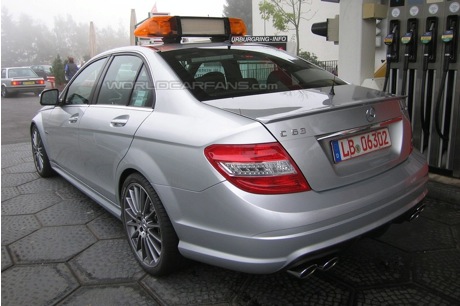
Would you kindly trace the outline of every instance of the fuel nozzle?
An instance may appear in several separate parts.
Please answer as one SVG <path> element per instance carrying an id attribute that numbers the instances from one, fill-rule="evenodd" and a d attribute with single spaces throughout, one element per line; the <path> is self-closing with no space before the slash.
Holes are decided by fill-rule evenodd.
<path id="1" fill-rule="evenodd" d="M 387 60 L 392 61 L 397 61 L 398 59 L 398 54 L 397 43 L 395 43 L 399 40 L 398 35 L 398 23 L 394 23 L 392 26 L 392 30 L 391 31 L 384 39 L 384 43 L 388 46 L 387 53 Z"/>
<path id="2" fill-rule="evenodd" d="M 422 44 L 424 45 L 423 56 L 424 54 L 423 65 L 423 70 L 427 70 L 428 68 L 428 63 L 430 63 L 435 62 L 436 58 L 436 48 L 435 44 L 436 44 L 435 34 L 436 30 L 437 19 L 432 19 L 427 22 L 429 26 L 428 30 L 423 34 L 422 34 L 420 39 Z"/>
<path id="3" fill-rule="evenodd" d="M 412 62 L 416 61 L 416 51 L 415 47 L 416 47 L 414 38 L 416 35 L 417 20 L 413 19 L 415 20 L 409 20 L 408 23 L 408 32 L 404 34 L 401 38 L 401 43 L 406 46 L 405 47 L 405 53 L 404 55 L 407 60 Z"/>
<path id="4" fill-rule="evenodd" d="M 446 60 L 450 63 L 455 63 L 456 61 L 457 38 L 458 16 L 448 16 L 446 30 L 442 33 L 441 39 L 445 45 L 444 52 L 444 56 Z"/>
<path id="5" fill-rule="evenodd" d="M 392 62 L 398 62 L 399 58 L 399 45 L 397 42 L 399 39 L 399 21 L 397 20 L 390 21 L 390 26 L 391 32 L 385 37 L 384 42 L 388 47 L 386 57 L 386 65 L 385 80 L 383 88 L 383 91 L 386 91 L 390 75 L 391 65 Z"/>

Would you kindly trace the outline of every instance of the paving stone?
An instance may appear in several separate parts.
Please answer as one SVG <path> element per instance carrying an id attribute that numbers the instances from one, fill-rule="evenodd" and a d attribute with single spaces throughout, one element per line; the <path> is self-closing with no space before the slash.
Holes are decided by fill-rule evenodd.
<path id="1" fill-rule="evenodd" d="M 38 213 L 37 217 L 41 223 L 45 226 L 71 225 L 80 224 L 85 224 L 94 219 L 99 215 L 103 213 L 103 209 L 94 202 L 88 199 L 82 200 L 64 200 Z"/>
<path id="2" fill-rule="evenodd" d="M 235 297 L 237 292 L 248 276 L 245 274 L 197 263 L 192 263 L 192 266 L 168 276 L 158 278 L 148 275 L 142 280 L 142 284 L 160 300 L 163 305 L 214 305 L 220 303 L 230 303 Z"/>
<path id="3" fill-rule="evenodd" d="M 26 142 L 22 143 L 11 144 L 3 145 L 3 143 L 1 147 L 2 151 L 2 159 L 4 155 L 4 154 L 18 151 L 21 152 L 31 152 L 31 143 L 29 142 Z"/>
<path id="4" fill-rule="evenodd" d="M 69 185 L 56 191 L 56 195 L 57 193 L 61 198 L 66 199 L 90 199 L 85 194 L 78 189 L 72 185 L 69 184 Z"/>
<path id="5" fill-rule="evenodd" d="M 36 171 L 35 165 L 33 161 L 31 162 L 24 162 L 18 165 L 17 165 L 3 169 L 2 170 L 2 174 L 5 173 L 35 173 Z"/>
<path id="6" fill-rule="evenodd" d="M 34 215 L 21 215 L 17 216 L 1 216 L 1 245 L 7 245 L 17 240 L 22 238 L 39 229 L 40 225 L 38 221 Z"/>
<path id="7" fill-rule="evenodd" d="M 45 227 L 12 244 L 9 246 L 13 257 L 16 262 L 21 263 L 64 262 L 87 248 L 95 242 L 95 238 L 86 226 L 81 225 L 77 226 Z"/>
<path id="8" fill-rule="evenodd" d="M 442 201 L 444 201 L 460 206 L 460 190 L 457 186 L 435 182 L 430 180 L 428 184 L 429 194 L 428 192 L 428 197 L 441 200 Z"/>
<path id="9" fill-rule="evenodd" d="M 73 305 L 77 306 L 84 305 L 104 305 L 123 306 L 130 305 L 143 306 L 141 305 L 149 306 L 160 305 L 137 284 L 129 284 L 125 285 L 102 286 L 92 287 L 83 287 L 79 289 L 68 298 L 64 303 L 60 304 L 62 306 L 67 305 L 65 306 Z"/>
<path id="10" fill-rule="evenodd" d="M 109 239 L 122 238 L 126 238 L 126 235 L 124 231 L 122 222 L 120 220 L 108 213 L 104 213 L 97 218 L 89 223 L 88 222 L 88 226 L 95 235 L 100 239 Z"/>
<path id="11" fill-rule="evenodd" d="M 453 305 L 452 302 L 416 286 L 404 285 L 406 286 L 380 288 L 376 288 L 362 291 L 357 293 L 356 296 L 355 305 L 373 305 L 377 306 L 386 305 L 430 305 L 443 306 L 441 305 L 449 306 Z"/>
<path id="12" fill-rule="evenodd" d="M 460 203 L 457 205 L 447 202 L 438 200 L 438 199 L 427 198 L 425 201 L 426 205 L 425 209 L 422 213 L 423 217 L 440 222 L 445 224 L 450 225 L 460 224 Z"/>
<path id="13" fill-rule="evenodd" d="M 138 280 L 145 275 L 145 272 L 135 259 L 127 241 L 124 239 L 116 239 L 112 240 L 103 240 L 99 241 L 70 261 L 72 269 L 82 282 L 86 284 L 101 283 L 115 283 L 128 282 Z"/>
<path id="14" fill-rule="evenodd" d="M 1 200 L 4 201 L 11 199 L 19 195 L 20 195 L 20 193 L 17 187 L 6 187 L 2 186 L 1 189 Z"/>
<path id="15" fill-rule="evenodd" d="M 63 264 L 57 264 L 53 265 L 19 266 L 13 267 L 1 273 L 2 284 L 1 289 L 2 294 L 1 299 L 3 305 L 52 305 L 63 298 L 78 287 L 78 283 L 74 278 L 68 268 Z"/>
<path id="16" fill-rule="evenodd" d="M 6 158 L 5 159 L 4 154 L 2 154 L 1 165 L 1 167 L 2 169 L 7 168 L 18 165 L 20 165 L 25 162 L 24 161 L 23 159 L 19 157 L 15 158 L 11 157 Z M 3 147 L 2 145 L 2 149 L 3 151 Z M 3 172 L 2 173 L 3 175 Z"/>
<path id="17" fill-rule="evenodd" d="M 2 152 L 2 158 L 9 159 L 14 158 L 12 159 L 19 158 L 23 158 L 32 156 L 32 149 L 30 145 L 27 149 L 28 150 L 14 150 L 6 152 Z"/>
<path id="18" fill-rule="evenodd" d="M 46 193 L 30 194 L 20 195 L 16 197 L 6 201 L 1 204 L 1 211 L 2 215 L 11 215 L 32 214 L 36 213 L 45 209 L 63 200 L 52 192 L 48 192 Z"/>
<path id="19" fill-rule="evenodd" d="M 1 178 L 1 181 L 2 187 L 13 187 L 17 186 L 36 180 L 40 177 L 37 173 L 14 173 L 10 174 L 3 174 Z"/>
<path id="20" fill-rule="evenodd" d="M 327 274 L 356 287 L 360 287 L 373 286 L 383 284 L 393 284 L 402 283 L 410 281 L 411 273 L 411 258 L 409 254 L 387 245 L 372 239 L 362 239 L 341 255 L 338 264 L 332 269 L 327 272 Z"/>
<path id="21" fill-rule="evenodd" d="M 419 253 L 416 255 L 415 264 L 414 280 L 419 283 L 423 284 L 444 294 L 455 299 L 460 303 L 460 249 L 453 249 L 451 250 L 444 250 L 440 251 Z"/>
<path id="22" fill-rule="evenodd" d="M 9 254 L 6 246 L 2 246 L 1 249 L 1 270 L 3 271 L 13 265 L 12 259 L 11 258 Z"/>
<path id="23" fill-rule="evenodd" d="M 32 194 L 46 193 L 51 191 L 55 192 L 64 188 L 71 186 L 71 184 L 59 176 L 48 178 L 41 178 L 25 184 L 18 186 L 18 190 L 23 194 L 29 194 L 34 193 Z"/>
<path id="24" fill-rule="evenodd" d="M 451 227 L 454 237 L 457 243 L 457 245 L 460 249 L 460 224 L 457 224 L 459 225 L 453 226 Z"/>
<path id="25" fill-rule="evenodd" d="M 421 217 L 412 222 L 406 222 L 399 224 L 394 224 L 379 240 L 399 248 L 408 252 L 413 252 L 452 248 L 456 244 L 449 226 L 423 217 Z"/>
<path id="26" fill-rule="evenodd" d="M 234 305 L 281 305 L 285 306 L 292 305 L 347 305 L 351 297 L 350 289 L 337 282 L 331 282 L 320 277 L 326 273 L 318 272 L 303 280 L 298 279 L 284 272 L 268 275 L 252 276 L 248 282 L 244 286 L 243 292 L 239 293 Z"/>

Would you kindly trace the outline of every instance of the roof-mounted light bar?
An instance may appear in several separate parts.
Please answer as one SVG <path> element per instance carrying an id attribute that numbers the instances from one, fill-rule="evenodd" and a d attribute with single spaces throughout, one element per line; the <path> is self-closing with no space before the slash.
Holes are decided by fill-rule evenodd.
<path id="1" fill-rule="evenodd" d="M 153 16 L 142 23 L 135 29 L 134 34 L 137 37 L 149 38 L 158 37 L 162 37 L 164 42 L 180 42 L 182 37 L 210 37 L 216 40 L 229 40 L 231 36 L 244 36 L 247 32 L 246 27 L 242 19 L 236 18 L 193 17 L 167 16 Z"/>

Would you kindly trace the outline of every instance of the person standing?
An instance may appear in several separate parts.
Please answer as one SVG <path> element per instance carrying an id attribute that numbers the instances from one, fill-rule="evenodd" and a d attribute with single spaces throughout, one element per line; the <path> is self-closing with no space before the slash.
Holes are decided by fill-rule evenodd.
<path id="1" fill-rule="evenodd" d="M 74 61 L 73 57 L 68 57 L 68 62 L 65 66 L 65 75 L 66 81 L 69 81 L 75 74 L 78 70 L 79 69 L 77 65 L 74 62 Z"/>

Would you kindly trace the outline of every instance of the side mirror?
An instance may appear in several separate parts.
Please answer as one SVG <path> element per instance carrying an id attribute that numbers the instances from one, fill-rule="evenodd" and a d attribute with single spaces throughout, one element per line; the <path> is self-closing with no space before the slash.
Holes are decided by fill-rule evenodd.
<path id="1" fill-rule="evenodd" d="M 40 104 L 46 106 L 53 105 L 57 105 L 59 102 L 59 90 L 57 89 L 49 89 L 42 92 L 40 98 Z"/>

